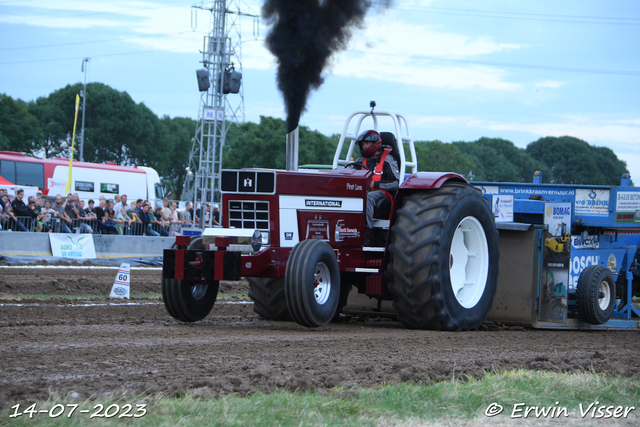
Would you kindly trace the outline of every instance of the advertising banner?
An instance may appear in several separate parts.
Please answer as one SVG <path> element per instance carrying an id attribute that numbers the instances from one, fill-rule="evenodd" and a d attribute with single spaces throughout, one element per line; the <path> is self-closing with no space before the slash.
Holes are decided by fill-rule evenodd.
<path id="1" fill-rule="evenodd" d="M 617 193 L 616 202 L 616 224 L 640 224 L 640 192 L 625 192 L 621 191 Z"/>
<path id="2" fill-rule="evenodd" d="M 71 234 L 49 233 L 50 243 L 53 256 L 68 258 L 80 258 L 84 259 L 91 258 L 96 258 L 95 248 L 92 234 Z"/>
<path id="3" fill-rule="evenodd" d="M 513 222 L 513 216 L 514 200 L 513 195 L 492 195 L 492 207 L 496 223 L 497 222 Z"/>
<path id="4" fill-rule="evenodd" d="M 606 189 L 576 189 L 575 200 L 575 215 L 588 216 L 601 216 L 605 217 L 609 215 L 609 206 L 610 190 Z"/>

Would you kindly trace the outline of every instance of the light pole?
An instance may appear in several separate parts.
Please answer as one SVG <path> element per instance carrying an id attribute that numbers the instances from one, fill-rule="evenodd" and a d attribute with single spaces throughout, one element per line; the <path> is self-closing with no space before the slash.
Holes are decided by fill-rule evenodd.
<path id="1" fill-rule="evenodd" d="M 83 162 L 83 154 L 84 132 L 85 117 L 86 101 L 86 70 L 85 63 L 88 63 L 91 58 L 84 57 L 82 62 L 81 71 L 84 72 L 84 88 L 81 94 L 82 98 L 82 123 L 81 132 L 80 151 L 79 160 Z"/>

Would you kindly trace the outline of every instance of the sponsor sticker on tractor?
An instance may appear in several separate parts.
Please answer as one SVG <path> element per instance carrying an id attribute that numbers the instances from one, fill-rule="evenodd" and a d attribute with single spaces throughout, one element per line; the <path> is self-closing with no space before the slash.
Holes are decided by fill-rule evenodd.
<path id="1" fill-rule="evenodd" d="M 320 240 L 329 241 L 329 222 L 324 220 L 311 220 L 307 222 L 307 228 L 306 239 L 315 239 Z"/>

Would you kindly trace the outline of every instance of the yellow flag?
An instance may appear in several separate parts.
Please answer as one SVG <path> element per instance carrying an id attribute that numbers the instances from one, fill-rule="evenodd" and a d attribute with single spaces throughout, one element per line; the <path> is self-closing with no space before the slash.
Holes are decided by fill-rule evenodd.
<path id="1" fill-rule="evenodd" d="M 75 108 L 75 113 L 73 129 L 72 138 L 72 144 L 68 172 L 68 178 L 66 187 L 65 192 L 65 196 L 69 193 L 71 189 L 72 175 L 72 165 L 74 149 L 75 133 L 77 120 L 79 101 L 79 96 L 77 93 L 76 97 Z"/>

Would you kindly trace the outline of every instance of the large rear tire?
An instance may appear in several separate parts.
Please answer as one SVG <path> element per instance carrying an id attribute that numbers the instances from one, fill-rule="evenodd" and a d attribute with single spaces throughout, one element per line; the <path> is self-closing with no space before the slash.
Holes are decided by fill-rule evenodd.
<path id="1" fill-rule="evenodd" d="M 345 282 L 341 276 L 340 287 L 340 296 L 336 310 L 331 322 L 340 322 L 340 316 L 344 308 L 347 303 L 348 299 L 352 286 L 351 284 Z"/>
<path id="2" fill-rule="evenodd" d="M 341 294 L 340 289 L 340 273 L 336 257 L 330 245 L 323 241 L 310 239 L 298 243 L 291 252 L 287 264 L 284 281 L 285 285 L 285 295 L 290 315 L 299 324 L 308 327 L 316 327 L 328 324 L 334 317 L 337 311 Z"/>
<path id="3" fill-rule="evenodd" d="M 202 277 L 202 271 L 198 270 L 197 278 L 191 279 L 162 279 L 162 296 L 165 307 L 170 315 L 179 321 L 188 322 L 193 322 L 201 320 L 207 316 L 211 311 L 215 303 L 219 288 L 219 281 L 213 280 L 209 281 Z M 204 246 L 201 238 L 195 238 L 190 244 L 189 249 L 202 250 Z"/>
<path id="4" fill-rule="evenodd" d="M 249 296 L 254 302 L 254 311 L 265 319 L 272 320 L 291 320 L 285 296 L 284 281 L 284 277 L 276 278 L 266 278 L 248 277 L 247 280 L 249 283 Z"/>
<path id="5" fill-rule="evenodd" d="M 403 206 L 397 211 L 397 219 L 390 233 L 389 289 L 393 296 L 393 303 L 398 312 L 398 319 L 407 327 L 419 329 L 450 330 L 476 330 L 484 323 L 493 303 L 497 285 L 499 255 L 497 230 L 489 202 L 472 185 L 461 183 L 449 183 L 436 190 L 415 193 L 403 199 Z"/>
<path id="6" fill-rule="evenodd" d="M 603 266 L 599 265 L 592 265 L 585 268 L 580 275 L 577 286 L 576 293 L 576 302 L 580 316 L 586 323 L 597 325 L 606 323 L 610 319 L 613 312 L 615 301 L 615 284 L 614 277 L 610 270 Z"/>

